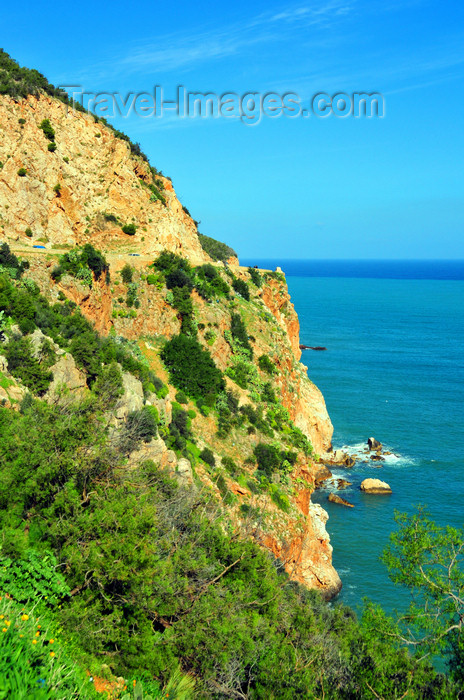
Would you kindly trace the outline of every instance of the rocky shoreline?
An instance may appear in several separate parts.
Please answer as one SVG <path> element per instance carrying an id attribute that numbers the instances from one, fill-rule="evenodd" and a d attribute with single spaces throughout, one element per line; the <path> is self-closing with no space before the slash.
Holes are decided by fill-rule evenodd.
<path id="1" fill-rule="evenodd" d="M 334 477 L 331 468 L 338 467 L 352 469 L 358 463 L 368 464 L 373 467 L 380 468 L 386 457 L 392 455 L 391 451 L 385 450 L 381 442 L 371 436 L 367 441 L 365 447 L 360 454 L 356 453 L 350 454 L 346 451 L 339 449 L 327 453 L 316 474 L 315 483 L 317 489 L 325 488 L 329 483 L 338 490 L 342 490 L 353 484 L 349 480 Z M 391 494 L 392 490 L 388 483 L 376 478 L 365 478 L 358 487 L 364 494 Z M 331 492 L 328 496 L 327 501 L 352 508 L 356 506 L 335 493 Z"/>

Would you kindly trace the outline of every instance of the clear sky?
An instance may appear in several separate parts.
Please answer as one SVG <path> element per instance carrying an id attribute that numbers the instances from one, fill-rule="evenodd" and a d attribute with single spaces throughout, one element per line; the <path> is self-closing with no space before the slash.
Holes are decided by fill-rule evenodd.
<path id="1" fill-rule="evenodd" d="M 200 223 L 199 231 L 231 244 L 242 257 L 361 258 L 464 258 L 464 3 L 453 0 L 338 0 L 227 2 L 121 2 L 38 3 L 27 0 L 20 3 L 3 3 L 0 12 L 4 49 L 21 64 L 39 69 L 55 84 L 81 84 L 89 91 L 153 91 L 154 84 L 163 86 L 166 100 L 174 96 L 177 84 L 198 92 L 295 92 L 305 99 L 319 92 L 381 92 L 387 108 L 383 119 L 266 117 L 253 127 L 237 119 L 119 118 L 113 123 L 140 143 L 154 165 L 172 177 L 178 196 Z"/>

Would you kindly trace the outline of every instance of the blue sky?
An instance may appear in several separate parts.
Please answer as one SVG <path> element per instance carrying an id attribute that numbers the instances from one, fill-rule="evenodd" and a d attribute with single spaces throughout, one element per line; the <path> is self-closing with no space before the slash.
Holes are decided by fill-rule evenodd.
<path id="1" fill-rule="evenodd" d="M 323 258 L 464 258 L 464 7 L 462 3 L 415 0 L 314 0 L 310 2 L 179 2 L 162 4 L 142 1 L 131 7 L 127 2 L 96 3 L 83 0 L 77 4 L 46 5 L 29 2 L 2 4 L 0 21 L 5 30 L 2 47 L 20 63 L 40 70 L 55 84 L 83 84 L 88 91 L 151 92 L 154 85 L 162 85 L 167 99 L 174 96 L 178 83 L 196 92 L 294 92 L 306 99 L 319 92 L 381 92 L 387 108 L 383 119 L 265 117 L 255 126 L 244 125 L 239 119 L 117 118 L 116 125 L 140 143 L 154 165 L 172 177 L 179 198 L 201 223 L 199 231 L 230 243 L 242 257 Z"/>

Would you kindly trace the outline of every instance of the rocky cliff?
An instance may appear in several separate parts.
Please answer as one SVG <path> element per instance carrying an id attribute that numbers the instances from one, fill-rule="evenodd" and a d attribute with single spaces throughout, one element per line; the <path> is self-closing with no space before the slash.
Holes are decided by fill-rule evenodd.
<path id="1" fill-rule="evenodd" d="M 31 263 L 27 275 L 50 301 L 71 300 L 102 334 L 128 339 L 170 388 L 166 397 L 144 396 L 142 389 L 125 380 L 125 395 L 117 414 L 122 420 L 134 403 L 154 403 L 169 423 L 176 392 L 158 355 L 165 341 L 180 332 L 181 318 L 172 305 L 164 281 L 153 279 L 151 264 L 163 249 L 186 258 L 193 267 L 211 260 L 199 242 L 196 224 L 179 203 L 170 180 L 156 172 L 108 127 L 46 95 L 17 100 L 0 96 L 0 242 L 7 242 L 13 251 Z M 307 368 L 300 363 L 299 324 L 283 275 L 261 270 L 261 284 L 254 284 L 248 271 L 232 259 L 228 268 L 221 263 L 215 266 L 224 282 L 240 279 L 251 289 L 249 301 L 237 293 L 207 301 L 193 289 L 192 300 L 199 342 L 208 350 L 217 366 L 227 374 L 237 358 L 230 336 L 232 314 L 239 314 L 246 327 L 255 358 L 267 356 L 276 368 L 269 382 L 290 420 L 286 430 L 296 425 L 311 442 L 314 452 L 309 456 L 301 451 L 288 477 L 275 480 L 266 491 L 256 487 L 252 450 L 265 438 L 251 426 L 247 432 L 238 428 L 219 438 L 214 416 L 197 414 L 193 422 L 198 445 L 211 447 L 219 465 L 226 456 L 240 464 L 240 477 L 221 471 L 222 481 L 200 460 L 195 464 L 169 449 L 159 437 L 132 459 L 151 458 L 197 486 L 200 482 L 222 499 L 236 529 L 255 538 L 282 560 L 291 577 L 330 596 L 340 590 L 340 580 L 331 563 L 331 547 L 325 527 L 327 513 L 311 502 L 320 457 L 331 447 L 332 427 L 322 394 L 307 377 Z M 89 242 L 105 254 L 110 274 L 88 281 L 66 274 L 54 278 L 52 273 L 64 253 Z M 82 375 L 61 356 L 55 368 L 55 384 L 69 381 L 70 390 L 82 391 Z M 227 375 L 226 384 L 243 405 L 258 408 L 254 394 L 237 383 Z M 2 364 L 12 407 L 21 390 Z M 125 282 L 120 271 L 130 264 L 132 281 Z M 53 142 L 42 126 L 47 119 L 54 132 Z M 257 367 L 256 378 L 262 385 L 267 377 Z M 122 231 L 132 224 L 129 234 Z"/>

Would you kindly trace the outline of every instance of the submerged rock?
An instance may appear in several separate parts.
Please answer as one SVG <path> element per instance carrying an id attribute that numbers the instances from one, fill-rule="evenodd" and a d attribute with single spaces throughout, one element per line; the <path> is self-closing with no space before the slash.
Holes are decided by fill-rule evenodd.
<path id="1" fill-rule="evenodd" d="M 348 486 L 352 485 L 352 482 L 350 482 L 344 479 L 341 478 L 337 480 L 337 489 L 343 489 L 347 487 Z"/>
<path id="2" fill-rule="evenodd" d="M 392 493 L 392 489 L 387 483 L 375 478 L 367 478 L 361 483 L 360 488 L 363 492 L 374 494 L 387 494 Z"/>

